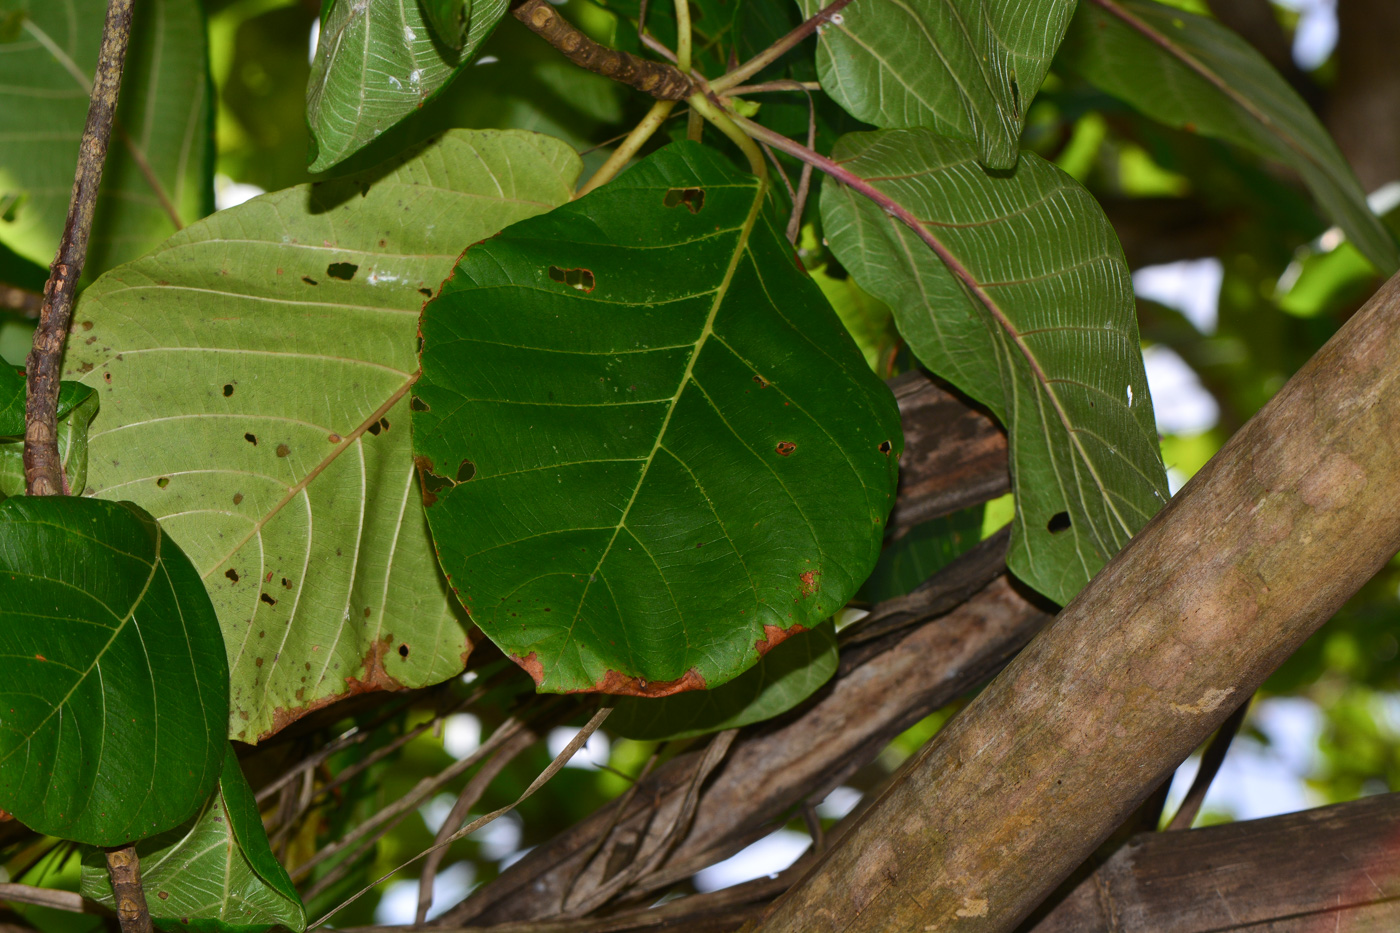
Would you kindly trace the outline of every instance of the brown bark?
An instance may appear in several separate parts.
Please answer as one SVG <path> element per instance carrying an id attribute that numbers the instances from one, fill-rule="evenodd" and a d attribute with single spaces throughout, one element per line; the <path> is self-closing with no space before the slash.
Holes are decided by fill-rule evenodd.
<path id="1" fill-rule="evenodd" d="M 629 86 L 662 100 L 682 100 L 694 92 L 691 79 L 673 65 L 640 58 L 623 51 L 612 49 L 595 42 L 558 14 L 548 0 L 526 0 L 512 7 L 511 14 L 578 66 Z"/>
<path id="2" fill-rule="evenodd" d="M 1400 277 L 1394 278 L 1354 316 L 1013 662 L 912 761 L 897 781 L 796 887 L 778 901 L 760 929 L 767 931 L 945 931 L 1000 933 L 1012 929 L 1079 864 L 1282 662 L 1400 548 L 1400 435 Z"/>
<path id="3" fill-rule="evenodd" d="M 1396 44 L 1400 39 L 1400 4 L 1392 0 L 1339 0 L 1338 11 L 1337 81 L 1331 93 L 1327 114 L 1327 125 L 1367 191 L 1400 178 L 1400 55 L 1396 55 Z"/>
<path id="4" fill-rule="evenodd" d="M 106 859 L 119 921 L 122 933 L 152 933 L 153 928 L 141 882 L 138 856 L 134 844 L 106 850 Z"/>
<path id="5" fill-rule="evenodd" d="M 26 366 L 28 380 L 24 456 L 27 491 L 30 495 L 54 495 L 66 493 L 57 443 L 56 418 L 62 352 L 71 318 L 75 293 L 85 260 L 97 197 L 119 96 L 123 65 L 129 40 L 134 0 L 110 0 L 103 35 L 65 228 L 46 284 L 38 325 Z"/>
<path id="6" fill-rule="evenodd" d="M 1041 918 L 1022 928 L 1023 933 L 1209 933 L 1249 929 L 1253 933 L 1391 933 L 1400 927 L 1400 861 L 1395 857 L 1400 840 L 1400 795 L 1392 794 L 1277 817 L 1183 832 L 1140 834 L 1123 847 L 1093 875 L 1038 912 Z"/>

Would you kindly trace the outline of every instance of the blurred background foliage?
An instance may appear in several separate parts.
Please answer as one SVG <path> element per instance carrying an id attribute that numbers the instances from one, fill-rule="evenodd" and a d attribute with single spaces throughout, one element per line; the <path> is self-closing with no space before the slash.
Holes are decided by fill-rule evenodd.
<path id="1" fill-rule="evenodd" d="M 1346 321 L 1380 283 L 1375 271 L 1316 211 L 1294 177 L 1239 150 L 1156 124 L 1087 85 L 1057 71 L 1031 109 L 1023 145 L 1057 164 L 1095 192 L 1118 230 L 1138 284 L 1140 320 L 1166 462 L 1178 489 Z M 1208 801 L 1202 822 L 1253 817 L 1400 788 L 1400 562 L 1392 562 L 1266 683 Z M 1386 221 L 1400 232 L 1400 145 L 1385 128 L 1357 131 L 1356 113 L 1400 113 L 1400 63 L 1375 38 L 1400 35 L 1400 5 L 1391 0 L 1174 0 L 1178 6 L 1221 17 L 1262 50 L 1329 123 Z M 306 181 L 305 89 L 320 7 L 318 0 L 205 0 L 215 96 L 218 206 Z M 336 171 L 350 172 L 449 127 L 521 127 L 560 136 L 593 162 L 646 111 L 649 102 L 602 78 L 580 72 L 507 17 L 477 63 L 410 119 Z M 380 724 L 370 740 L 342 751 L 321 767 L 327 776 L 370 761 L 355 777 L 321 795 L 296 833 L 273 836 L 274 847 L 294 875 L 319 848 L 470 752 L 530 694 L 528 680 L 505 662 L 467 676 L 490 685 L 497 701 L 454 714 L 377 761 L 376 752 L 436 714 L 423 704 L 384 715 L 390 701 L 286 743 L 293 757 L 356 725 Z M 528 850 L 622 792 L 653 758 L 679 749 L 608 737 L 605 730 L 542 791 L 488 830 L 453 844 L 439 874 L 436 914 Z M 946 721 L 963 700 L 919 723 L 826 801 L 747 853 L 694 879 L 697 887 L 713 887 L 781 868 L 800 852 L 817 826 L 828 827 L 883 781 Z M 327 859 L 301 881 L 313 917 L 428 846 L 468 776 L 464 774 L 440 787 L 406 820 L 357 860 Z M 1010 518 L 1008 500 L 928 524 L 893 545 L 859 598 L 877 600 L 904 592 Z M 882 377 L 908 368 L 888 309 L 860 290 L 825 250 L 809 211 L 799 252 Z M 795 23 L 768 4 L 752 8 L 777 20 L 723 16 L 729 0 L 697 1 L 698 62 L 715 71 L 732 55 L 744 58 Z M 74 887 L 78 859 L 51 839 L 12 844 L 0 836 L 0 879 Z M 548 708 L 539 715 L 548 739 L 513 760 L 472 812 L 483 813 L 513 801 L 580 724 L 552 721 Z M 636 51 L 639 5 L 628 0 L 566 0 L 562 13 L 600 41 Z M 337 926 L 413 919 L 416 866 L 378 887 L 337 918 Z M 808 132 L 804 99 L 761 98 L 761 119 L 796 137 Z M 29 294 L 41 290 L 46 270 L 0 249 L 0 284 Z M 0 311 L 0 357 L 21 363 L 32 323 L 23 310 Z M 99 919 L 24 907 L 26 920 L 54 933 L 78 933 L 100 924 Z M 814 117 L 819 150 L 856 125 L 835 107 L 820 106 Z M 813 80 L 809 50 L 798 50 L 771 73 Z M 480 684 L 449 684 L 434 701 L 442 710 Z M 664 39 L 673 26 L 659 3 L 648 25 Z M 679 110 L 671 134 L 685 132 Z"/>

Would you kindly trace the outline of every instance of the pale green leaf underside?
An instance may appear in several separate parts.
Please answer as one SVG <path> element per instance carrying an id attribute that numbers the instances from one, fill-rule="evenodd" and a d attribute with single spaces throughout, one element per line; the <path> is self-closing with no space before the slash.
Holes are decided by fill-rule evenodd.
<path id="1" fill-rule="evenodd" d="M 982 162 L 997 169 L 1014 166 L 1025 113 L 1043 81 L 1075 6 L 1072 0 L 863 0 L 844 7 L 839 20 L 821 30 L 816 60 L 823 89 L 856 118 L 883 128 L 924 127 L 976 144 Z M 810 17 L 826 5 L 822 0 L 798 0 L 804 15 Z"/>
<path id="2" fill-rule="evenodd" d="M 1009 562 L 1017 574 L 1050 597 L 1065 604 L 1162 504 L 1168 495 L 1139 343 L 1130 277 L 1115 235 L 1094 199 L 1071 178 L 1032 154 L 1023 153 L 1015 173 L 990 175 L 978 165 L 973 147 L 920 129 L 851 134 L 839 141 L 833 157 L 922 222 L 922 227 L 963 271 L 961 277 L 917 235 L 864 197 L 828 178 L 821 194 L 824 231 L 837 257 L 863 287 L 892 306 L 901 332 L 923 364 L 989 406 L 1008 428 L 1012 477 L 1018 505 Z"/>
<path id="3" fill-rule="evenodd" d="M 180 827 L 136 844 L 143 884 L 153 922 L 161 929 L 229 930 L 252 931 L 279 925 L 297 933 L 306 927 L 305 911 L 288 877 L 272 853 L 255 805 L 249 812 L 252 793 L 240 769 L 236 755 L 231 751 L 226 755 L 219 787 L 196 816 Z M 83 853 L 80 893 L 111 908 L 115 904 L 103 851 L 90 848 Z"/>
<path id="4" fill-rule="evenodd" d="M 839 660 L 834 624 L 828 622 L 810 631 L 791 636 L 760 659 L 755 666 L 728 683 L 711 690 L 688 692 L 659 699 L 619 698 L 608 721 L 609 733 L 638 740 L 668 741 L 694 737 L 771 719 L 797 706 L 823 686 L 836 672 Z"/>
<path id="5" fill-rule="evenodd" d="M 175 231 L 171 209 L 187 224 L 203 216 L 212 207 L 211 143 L 204 15 L 198 0 L 152 0 L 137 4 L 118 117 L 104 171 L 102 191 L 85 268 L 90 276 L 144 253 Z M 107 6 L 106 0 L 45 0 L 33 4 L 17 41 L 0 44 L 0 214 L 17 201 L 12 222 L 0 218 L 0 241 L 20 255 L 46 267 L 53 258 L 64 226 Z M 147 163 L 159 189 L 145 176 L 140 161 Z"/>
<path id="6" fill-rule="evenodd" d="M 197 810 L 218 779 L 227 744 L 222 734 L 228 707 L 228 670 L 220 631 L 208 595 L 190 563 L 150 515 L 132 505 L 65 496 L 41 497 L 13 496 L 0 503 L 0 711 L 0 806 L 37 832 L 97 845 L 117 845 L 177 826 Z"/>
<path id="7" fill-rule="evenodd" d="M 835 314 L 765 214 L 758 179 L 736 171 L 721 155 L 690 142 L 665 147 L 604 187 L 470 249 L 424 317 L 423 377 L 415 388 L 414 442 L 437 498 L 426 510 L 443 568 L 479 626 L 532 673 L 543 690 L 659 695 L 725 683 L 751 666 L 796 625 L 813 628 L 844 604 L 874 564 L 893 497 L 901 436 L 893 395 L 870 371 Z"/>
<path id="8" fill-rule="evenodd" d="M 526 132 L 452 131 L 436 143 L 365 176 L 267 194 L 187 228 L 152 254 L 107 274 L 84 293 L 66 359 L 68 372 L 100 390 L 101 409 L 92 426 L 88 494 L 135 500 L 150 510 L 189 554 L 209 588 L 226 635 L 233 686 L 232 737 L 254 742 L 309 709 L 352 691 L 436 683 L 461 670 L 466 644 L 462 621 L 439 577 L 419 502 L 410 450 L 407 389 L 415 374 L 418 311 L 466 246 L 568 199 L 580 167 L 575 153 L 558 140 Z M 348 441 L 377 412 L 383 419 Z"/>
<path id="9" fill-rule="evenodd" d="M 1383 274 L 1390 275 L 1400 263 L 1394 238 L 1369 208 L 1363 191 L 1341 152 L 1305 102 L 1252 46 L 1216 21 L 1147 0 L 1084 0 L 1071 25 L 1061 59 L 1064 65 L 1158 121 L 1230 142 L 1279 161 L 1298 172 L 1324 210 Z"/>
<path id="10" fill-rule="evenodd" d="M 324 171 L 352 155 L 384 131 L 417 110 L 428 99 L 445 86 L 459 67 L 469 62 L 508 9 L 507 0 L 473 0 L 465 38 L 458 49 L 435 41 L 417 0 L 344 0 L 335 4 L 323 24 L 307 90 L 307 117 L 313 138 L 312 172 Z"/>

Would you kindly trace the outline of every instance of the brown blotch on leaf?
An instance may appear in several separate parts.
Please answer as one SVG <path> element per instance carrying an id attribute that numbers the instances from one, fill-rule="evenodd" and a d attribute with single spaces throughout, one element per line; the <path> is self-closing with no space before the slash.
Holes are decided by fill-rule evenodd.
<path id="1" fill-rule="evenodd" d="M 255 667 L 260 668 L 264 665 L 264 659 L 261 657 L 255 658 Z"/>
<path id="2" fill-rule="evenodd" d="M 282 577 L 281 582 L 282 586 L 287 589 L 291 589 L 292 585 L 288 578 Z"/>
<path id="3" fill-rule="evenodd" d="M 163 900 L 167 900 L 169 897 L 169 893 L 164 891 L 160 891 L 157 895 L 159 899 Z"/>
<path id="4" fill-rule="evenodd" d="M 705 196 L 704 189 L 691 187 L 692 188 L 673 188 L 668 190 L 663 200 L 664 206 L 669 208 L 684 205 L 693 214 L 698 214 L 703 207 Z"/>
<path id="5" fill-rule="evenodd" d="M 775 647 L 788 638 L 807 630 L 803 625 L 796 624 L 785 630 L 775 625 L 767 624 L 764 627 L 764 637 L 755 642 L 755 647 L 761 657 L 765 655 Z"/>
<path id="6" fill-rule="evenodd" d="M 432 408 L 418 396 L 414 394 L 410 401 L 410 410 L 420 412 L 429 412 Z"/>
<path id="7" fill-rule="evenodd" d="M 812 570 L 803 572 L 799 576 L 802 597 L 805 597 L 813 594 L 817 588 L 816 578 L 820 576 L 820 571 Z"/>
<path id="8" fill-rule="evenodd" d="M 380 422 L 377 421 L 370 424 L 367 428 L 368 433 L 374 436 L 378 436 L 383 429 Z"/>
<path id="9" fill-rule="evenodd" d="M 1052 516 L 1047 523 L 1047 531 L 1053 535 L 1062 533 L 1070 528 L 1072 524 L 1070 514 L 1066 511 L 1062 511 Z"/>
<path id="10" fill-rule="evenodd" d="M 170 481 L 170 477 L 161 477 L 157 479 L 156 484 L 159 488 L 163 489 L 169 486 Z"/>
<path id="11" fill-rule="evenodd" d="M 308 276 L 303 276 L 301 280 L 307 284 L 314 286 L 319 284 L 318 282 Z"/>
<path id="12" fill-rule="evenodd" d="M 401 658 L 407 659 L 411 650 L 406 643 L 399 645 L 398 652 Z"/>
<path id="13" fill-rule="evenodd" d="M 233 504 L 236 505 L 240 504 L 244 498 L 242 493 L 235 493 L 232 499 Z"/>
<path id="14" fill-rule="evenodd" d="M 796 450 L 796 445 L 791 442 L 784 441 L 777 444 L 775 448 L 776 453 L 784 457 L 790 456 L 789 455 Z"/>
<path id="15" fill-rule="evenodd" d="M 892 450 L 892 445 L 891 441 L 887 440 L 881 443 L 878 447 L 880 452 L 888 456 Z"/>
<path id="16" fill-rule="evenodd" d="M 436 503 L 439 494 L 457 485 L 457 481 L 439 474 L 435 472 L 432 460 L 424 456 L 416 456 L 413 461 L 419 472 L 420 485 L 424 506 L 429 507 Z"/>
<path id="17" fill-rule="evenodd" d="M 670 681 L 652 681 L 610 670 L 591 687 L 561 692 L 578 694 L 591 693 L 652 698 L 662 697 L 684 692 L 707 689 L 705 680 L 693 667 L 681 677 Z M 537 685 L 542 685 L 545 674 L 535 651 L 524 657 L 510 655 L 511 659 L 531 676 Z"/>
<path id="18" fill-rule="evenodd" d="M 358 270 L 358 265 L 353 263 L 346 262 L 330 263 L 327 268 L 326 273 L 329 277 L 344 281 L 351 281 Z"/>
<path id="19" fill-rule="evenodd" d="M 258 442 L 256 436 L 252 433 L 245 433 L 244 438 L 246 441 L 256 446 Z"/>
<path id="20" fill-rule="evenodd" d="M 427 287 L 423 287 L 418 289 L 419 293 L 427 297 L 431 298 L 433 294 L 431 290 Z"/>
<path id="21" fill-rule="evenodd" d="M 381 417 L 378 423 L 382 430 L 386 432 L 390 430 L 391 424 L 386 417 Z"/>
<path id="22" fill-rule="evenodd" d="M 89 362 L 85 362 L 78 367 L 78 372 L 84 374 L 92 371 L 95 367 Z"/>
<path id="23" fill-rule="evenodd" d="M 234 394 L 234 386 L 231 384 L 225 384 L 222 390 L 223 396 L 227 398 Z"/>
<path id="24" fill-rule="evenodd" d="M 566 269 L 556 266 L 550 266 L 548 272 L 550 279 L 557 282 L 590 294 L 596 286 L 596 281 L 594 275 L 590 270 L 582 268 Z"/>
<path id="25" fill-rule="evenodd" d="M 289 446 L 285 444 L 279 444 L 276 449 L 276 455 L 280 458 L 284 458 L 288 456 L 290 452 Z"/>
<path id="26" fill-rule="evenodd" d="M 260 600 L 270 606 L 275 606 L 278 601 L 268 594 L 264 592 L 260 594 Z"/>
<path id="27" fill-rule="evenodd" d="M 240 578 L 235 569 L 231 568 L 226 571 L 225 576 L 234 583 L 238 582 Z"/>
<path id="28" fill-rule="evenodd" d="M 377 691 L 397 691 L 405 689 L 403 684 L 387 672 L 383 661 L 392 644 L 392 635 L 388 634 L 373 643 L 364 659 L 361 676 L 349 675 L 345 677 L 345 689 L 328 696 L 318 698 L 302 706 L 291 709 L 278 706 L 274 709 L 271 727 L 257 738 L 260 743 L 310 713 L 328 706 L 350 696 Z"/>

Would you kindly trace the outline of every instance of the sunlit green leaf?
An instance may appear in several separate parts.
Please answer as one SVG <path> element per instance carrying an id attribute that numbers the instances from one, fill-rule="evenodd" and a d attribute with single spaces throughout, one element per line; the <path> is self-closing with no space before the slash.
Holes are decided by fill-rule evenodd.
<path id="1" fill-rule="evenodd" d="M 131 42 L 122 82 L 121 103 L 113 133 L 85 269 L 89 277 L 143 253 L 177 230 L 174 217 L 186 225 L 212 210 L 212 143 L 203 12 L 199 0 L 152 0 L 136 4 Z M 0 45 L 0 241 L 22 256 L 46 266 L 52 260 L 63 231 L 107 6 L 106 0 L 46 0 L 32 5 L 17 40 Z"/>
<path id="2" fill-rule="evenodd" d="M 658 699 L 626 698 L 619 699 L 607 722 L 610 733 L 639 740 L 675 740 L 694 737 L 770 719 L 792 709 L 823 686 L 837 672 L 838 656 L 834 624 L 828 621 L 814 629 L 793 635 L 759 659 L 757 664 L 733 680 L 712 690 L 688 692 Z"/>
<path id="3" fill-rule="evenodd" d="M 1157 509 L 1168 495 L 1138 338 L 1131 281 L 1117 239 L 1094 199 L 1068 176 L 1032 154 L 1024 153 L 1014 173 L 988 173 L 977 164 L 974 147 L 922 130 L 894 130 L 850 135 L 839 143 L 833 157 L 892 201 L 891 209 L 917 219 L 922 237 L 873 202 L 829 177 L 823 187 L 822 216 L 832 250 L 861 286 L 893 307 L 901 331 L 921 362 L 990 408 L 1008 428 L 1017 512 L 1009 561 L 1014 572 L 1051 597 L 1065 604 Z"/>
<path id="4" fill-rule="evenodd" d="M 271 851 L 252 792 L 232 750 L 225 757 L 218 788 L 195 817 L 180 827 L 139 842 L 136 847 L 150 914 L 156 927 L 165 931 L 192 930 L 213 933 L 259 933 L 276 925 L 300 933 L 307 925 L 300 897 L 287 874 Z M 83 856 L 80 893 L 111 908 L 115 905 L 103 852 L 91 848 Z"/>
<path id="5" fill-rule="evenodd" d="M 180 824 L 195 811 L 214 787 L 227 746 L 224 735 L 228 706 L 228 668 L 218 622 L 203 584 L 189 561 L 150 515 L 132 504 L 63 496 L 15 497 L 0 502 L 0 653 L 5 671 L 0 694 L 0 806 L 38 832 L 97 845 L 118 845 Z"/>
<path id="6" fill-rule="evenodd" d="M 99 389 L 102 405 L 91 435 L 89 486 L 96 496 L 139 501 L 180 541 L 209 587 L 227 640 L 233 680 L 231 736 L 252 742 L 308 711 L 351 692 L 436 683 L 460 671 L 467 646 L 463 621 L 441 582 L 415 488 L 406 393 L 415 376 L 418 311 L 466 246 L 568 199 L 578 172 L 578 157 L 559 141 L 530 133 L 452 131 L 435 144 L 364 175 L 264 195 L 191 226 L 150 255 L 107 274 L 83 294 L 66 359 L 68 373 Z"/>
<path id="7" fill-rule="evenodd" d="M 337 3 L 328 11 L 322 27 L 307 93 L 307 118 L 314 138 L 310 171 L 322 172 L 353 154 L 391 126 L 418 110 L 424 102 L 444 87 L 460 65 L 469 62 L 506 12 L 507 0 L 477 0 L 473 2 L 465 39 L 456 50 L 435 42 L 417 0 L 369 0 Z"/>
<path id="8" fill-rule="evenodd" d="M 995 169 L 1015 166 L 1025 113 L 1043 81 L 1075 5 L 1074 0 L 1044 0 L 1035 4 L 1012 0 L 885 0 L 852 3 L 819 32 L 817 58 L 822 88 L 856 118 L 881 127 L 928 127 L 948 136 L 974 142 L 981 160 Z M 822 0 L 798 0 L 805 16 L 812 16 L 827 4 Z"/>
<path id="9" fill-rule="evenodd" d="M 1250 44 L 1214 20 L 1145 0 L 1083 0 L 1066 37 L 1061 62 L 1095 84 L 1163 123 L 1234 143 L 1281 162 L 1298 172 L 1323 209 L 1385 275 L 1400 267 L 1400 256 L 1394 238 L 1368 207 L 1362 189 L 1340 151 L 1304 101 Z"/>
<path id="10" fill-rule="evenodd" d="M 761 186 L 710 149 L 684 142 L 663 149 L 603 188 L 470 249 L 423 318 L 423 376 L 414 390 L 414 442 L 423 472 L 428 519 L 443 567 L 476 622 L 547 691 L 589 690 L 656 695 L 725 683 L 798 625 L 813 627 L 843 605 L 874 564 L 892 499 L 902 436 L 892 393 L 867 368 L 850 337 L 764 212 Z"/>

